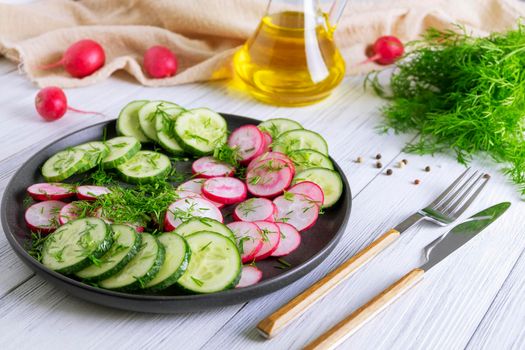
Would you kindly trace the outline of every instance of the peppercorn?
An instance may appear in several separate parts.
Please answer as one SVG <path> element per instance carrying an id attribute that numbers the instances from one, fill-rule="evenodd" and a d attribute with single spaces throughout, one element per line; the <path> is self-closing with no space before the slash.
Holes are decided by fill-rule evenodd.
<path id="1" fill-rule="evenodd" d="M 403 162 L 406 166 L 408 164 L 408 160 L 406 159 L 404 159 L 400 162 Z"/>
<path id="2" fill-rule="evenodd" d="M 379 153 L 378 153 L 375 158 L 378 160 L 382 158 L 382 155 Z"/>
<path id="3" fill-rule="evenodd" d="M 391 169 L 387 169 L 386 171 L 386 175 L 390 176 L 391 174 L 392 176 L 393 171 Z"/>
<path id="4" fill-rule="evenodd" d="M 382 163 L 381 162 L 377 162 L 376 165 L 377 168 L 382 168 Z"/>
<path id="5" fill-rule="evenodd" d="M 492 178 L 491 177 L 491 175 L 487 173 L 486 172 L 483 176 L 483 178 L 488 179 Z"/>
<path id="6" fill-rule="evenodd" d="M 417 185 L 418 185 L 422 182 L 418 179 L 416 179 L 415 181 L 414 179 L 414 184 Z"/>
<path id="7" fill-rule="evenodd" d="M 430 172 L 431 170 L 430 166 L 426 166 L 424 170 L 427 172 Z"/>

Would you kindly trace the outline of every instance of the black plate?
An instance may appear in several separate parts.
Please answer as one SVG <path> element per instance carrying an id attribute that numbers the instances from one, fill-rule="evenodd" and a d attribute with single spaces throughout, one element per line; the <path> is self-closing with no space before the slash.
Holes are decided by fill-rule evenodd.
<path id="1" fill-rule="evenodd" d="M 347 180 L 339 166 L 333 161 L 343 180 L 344 188 L 343 195 L 335 206 L 326 210 L 325 214 L 320 216 L 314 227 L 302 233 L 302 242 L 299 248 L 284 259 L 293 266 L 288 269 L 279 269 L 274 266 L 281 265 L 272 258 L 256 264 L 263 272 L 264 279 L 259 283 L 249 287 L 229 290 L 213 294 L 191 295 L 175 295 L 175 289 L 169 289 L 158 295 L 144 295 L 116 292 L 97 288 L 50 270 L 29 255 L 25 248 L 30 237 L 30 233 L 25 224 L 23 216 L 24 210 L 23 201 L 26 195 L 26 188 L 35 183 L 43 182 L 40 170 L 41 165 L 52 155 L 65 148 L 89 141 L 102 139 L 103 132 L 107 125 L 107 137 L 115 137 L 115 120 L 94 125 L 68 135 L 50 144 L 34 155 L 17 171 L 7 186 L 2 200 L 1 213 L 2 224 L 6 237 L 18 256 L 39 275 L 56 286 L 78 297 L 98 304 L 121 309 L 144 312 L 167 313 L 203 311 L 210 308 L 240 303 L 271 293 L 299 279 L 321 263 L 333 249 L 341 237 L 349 218 L 351 207 L 351 194 Z M 222 114 L 226 119 L 231 130 L 245 124 L 257 124 L 261 121 L 234 115 Z M 189 168 L 189 162 L 178 166 Z"/>

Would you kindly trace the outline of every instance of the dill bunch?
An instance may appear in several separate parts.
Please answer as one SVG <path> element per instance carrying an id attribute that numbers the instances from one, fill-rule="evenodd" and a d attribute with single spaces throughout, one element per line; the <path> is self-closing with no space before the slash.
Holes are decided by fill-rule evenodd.
<path id="1" fill-rule="evenodd" d="M 475 154 L 486 153 L 495 161 L 503 164 L 503 169 L 519 187 L 521 193 L 525 195 L 525 145 L 524 136 L 525 96 L 525 25 L 518 23 L 517 28 L 503 33 L 496 33 L 480 38 L 472 37 L 464 31 L 440 31 L 430 28 L 421 39 L 407 44 L 409 50 L 403 59 L 397 63 L 390 79 L 390 93 L 379 81 L 377 72 L 371 73 L 365 80 L 365 86 L 369 83 L 378 95 L 390 100 L 381 110 L 385 118 L 383 128 L 397 132 L 417 132 L 420 136 L 406 147 L 407 151 L 420 154 L 453 151 L 460 163 L 467 164 Z"/>

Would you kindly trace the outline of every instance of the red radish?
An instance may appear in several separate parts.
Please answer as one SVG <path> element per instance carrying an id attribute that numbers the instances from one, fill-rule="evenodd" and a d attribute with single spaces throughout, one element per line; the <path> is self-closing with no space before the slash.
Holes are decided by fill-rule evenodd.
<path id="1" fill-rule="evenodd" d="M 71 221 L 77 219 L 79 215 L 79 209 L 77 205 L 78 201 L 74 201 L 70 203 L 69 203 L 62 207 L 59 213 L 58 219 L 60 224 L 63 225 L 69 221 Z"/>
<path id="2" fill-rule="evenodd" d="M 285 161 L 274 159 L 269 159 L 258 162 L 252 169 L 247 172 L 246 179 L 248 191 L 255 196 L 260 197 L 272 198 L 283 193 L 284 190 L 288 188 L 292 180 L 293 176 L 292 172 Z"/>
<path id="3" fill-rule="evenodd" d="M 194 198 L 196 197 L 200 198 L 203 197 L 199 194 L 191 191 L 181 190 L 177 190 L 175 194 L 177 199 L 180 199 L 192 197 Z"/>
<path id="4" fill-rule="evenodd" d="M 69 47 L 64 53 L 62 58 L 58 62 L 38 67 L 38 68 L 43 70 L 63 66 L 66 71 L 72 76 L 76 78 L 82 78 L 90 75 L 103 66 L 105 62 L 105 52 L 101 45 L 90 39 L 85 39 L 76 42 Z"/>
<path id="5" fill-rule="evenodd" d="M 62 89 L 54 86 L 50 86 L 42 89 L 38 92 L 35 98 L 35 106 L 37 111 L 41 117 L 48 121 L 53 121 L 61 118 L 66 113 L 67 109 L 77 113 L 86 114 L 94 114 L 104 116 L 104 114 L 96 112 L 85 111 L 70 107 L 67 104 L 67 99 Z"/>
<path id="6" fill-rule="evenodd" d="M 180 199 L 170 205 L 165 215 L 164 225 L 165 231 L 172 231 L 183 222 L 193 217 L 207 217 L 218 221 L 223 222 L 223 217 L 219 209 L 211 202 L 202 198 L 183 198 L 185 199 Z"/>
<path id="7" fill-rule="evenodd" d="M 263 136 L 265 141 L 265 145 L 263 153 L 264 152 L 269 152 L 271 149 L 271 145 L 273 141 L 273 140 L 271 136 L 268 132 L 264 131 L 262 131 Z"/>
<path id="8" fill-rule="evenodd" d="M 233 148 L 238 148 L 239 154 L 241 160 L 241 164 L 248 164 L 253 159 L 260 155 L 264 152 L 266 143 L 264 136 L 260 130 L 255 125 L 244 125 L 234 130 L 231 134 L 228 140 L 228 145 Z"/>
<path id="9" fill-rule="evenodd" d="M 168 48 L 161 46 L 153 46 L 146 51 L 144 55 L 144 61 L 143 63 L 145 71 L 153 78 L 164 78 L 173 76 L 177 71 L 178 66 L 178 62 L 176 57 Z"/>
<path id="10" fill-rule="evenodd" d="M 25 220 L 27 225 L 31 231 L 39 231 L 43 233 L 49 233 L 54 231 L 59 225 L 58 219 L 60 210 L 67 204 L 63 202 L 54 200 L 46 200 L 48 201 L 39 202 L 30 206 L 25 213 Z"/>
<path id="11" fill-rule="evenodd" d="M 77 189 L 77 198 L 81 200 L 95 200 L 100 196 L 105 195 L 111 193 L 111 192 L 107 187 L 103 186 L 83 185 L 85 186 L 78 186 Z"/>
<path id="12" fill-rule="evenodd" d="M 127 223 L 128 224 L 124 224 L 134 229 L 138 232 L 141 233 L 145 231 L 145 227 L 137 224 L 133 224 Z"/>
<path id="13" fill-rule="evenodd" d="M 301 194 L 306 196 L 313 200 L 317 205 L 322 206 L 324 203 L 324 194 L 320 186 L 313 182 L 309 181 L 304 181 L 299 183 L 298 183 L 290 188 L 287 192 L 297 194 Z"/>
<path id="14" fill-rule="evenodd" d="M 290 169 L 292 170 L 292 175 L 296 174 L 295 173 L 295 167 L 291 159 L 286 156 L 285 154 L 278 152 L 277 152 L 271 151 L 273 152 L 268 152 L 264 153 L 258 157 L 251 161 L 247 167 L 247 171 L 248 171 L 254 168 L 259 162 L 270 159 L 276 159 L 285 161 Z"/>
<path id="15" fill-rule="evenodd" d="M 39 183 L 30 186 L 27 189 L 28 194 L 35 200 L 58 200 L 74 196 L 75 194 L 75 190 L 73 186 L 67 184 L 59 183 Z"/>
<path id="16" fill-rule="evenodd" d="M 237 221 L 245 221 L 249 222 L 258 221 L 267 221 L 274 222 L 274 215 L 276 212 L 276 208 L 272 201 L 265 198 L 251 198 L 237 205 L 233 213 L 233 218 Z"/>
<path id="17" fill-rule="evenodd" d="M 393 63 L 397 60 L 403 55 L 404 51 L 404 45 L 397 37 L 393 36 L 380 36 L 374 43 L 372 47 L 372 56 L 362 63 L 375 62 L 381 65 L 388 65 Z"/>
<path id="18" fill-rule="evenodd" d="M 203 184 L 202 189 L 203 195 L 207 198 L 220 203 L 227 204 L 234 204 L 243 201 L 247 195 L 246 185 L 239 179 L 231 177 L 216 177 L 206 180 Z"/>
<path id="19" fill-rule="evenodd" d="M 318 217 L 319 211 L 319 206 L 310 198 L 300 194 L 295 194 L 288 192 L 287 193 L 274 199 L 274 203 L 277 208 L 277 213 L 275 217 L 276 222 L 285 222 L 295 227 L 298 231 L 302 231 L 306 230 L 314 225 Z"/>
<path id="20" fill-rule="evenodd" d="M 281 239 L 279 244 L 276 250 L 272 254 L 273 257 L 279 257 L 284 256 L 289 254 L 298 248 L 301 242 L 301 236 L 297 230 L 291 225 L 286 223 L 276 223 L 280 230 L 281 234 Z"/>
<path id="21" fill-rule="evenodd" d="M 241 272 L 241 277 L 238 283 L 235 288 L 241 288 L 250 286 L 255 284 L 259 282 L 262 278 L 262 271 L 257 268 L 257 267 L 249 265 L 244 265 Z"/>
<path id="22" fill-rule="evenodd" d="M 221 177 L 233 176 L 235 169 L 232 165 L 218 160 L 211 156 L 207 156 L 198 159 L 193 162 L 192 167 L 192 171 L 196 176 L 204 178 Z"/>
<path id="23" fill-rule="evenodd" d="M 255 257 L 255 261 L 263 260 L 271 255 L 277 248 L 279 244 L 281 237 L 280 231 L 278 226 L 274 223 L 263 221 L 257 221 L 253 223 L 258 226 L 262 233 L 263 237 L 263 245 Z"/>
<path id="24" fill-rule="evenodd" d="M 188 191 L 193 192 L 199 195 L 202 195 L 202 189 L 203 183 L 207 180 L 205 179 L 199 178 L 201 179 L 195 179 L 189 180 L 179 185 L 177 188 L 178 191 Z M 224 206 L 224 204 L 210 200 L 214 205 L 220 209 Z"/>
<path id="25" fill-rule="evenodd" d="M 257 225 L 253 223 L 249 222 L 242 222 L 238 221 L 227 224 L 228 228 L 232 231 L 234 235 L 241 254 L 241 258 L 243 263 L 250 262 L 254 260 L 256 255 L 260 251 L 263 246 L 263 236 L 261 231 Z"/>

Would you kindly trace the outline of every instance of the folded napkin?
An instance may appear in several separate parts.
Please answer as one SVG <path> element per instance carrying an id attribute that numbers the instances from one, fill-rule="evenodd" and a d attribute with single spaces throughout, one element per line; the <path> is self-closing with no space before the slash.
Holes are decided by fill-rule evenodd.
<path id="1" fill-rule="evenodd" d="M 255 30 L 266 9 L 267 1 L 259 0 L 126 0 L 86 0 L 73 2 L 68 0 L 50 0 L 22 5 L 0 4 L 0 53 L 17 62 L 30 79 L 41 86 L 57 85 L 64 87 L 75 87 L 89 85 L 105 79 L 118 70 L 124 69 L 142 84 L 152 86 L 163 86 L 214 79 L 228 78 L 232 74 L 230 62 L 233 53 Z M 355 64 L 365 59 L 365 48 L 379 36 L 389 34 L 396 35 L 404 41 L 414 39 L 428 27 L 449 28 L 455 23 L 460 23 L 477 36 L 493 31 L 501 31 L 513 26 L 520 16 L 525 16 L 525 4 L 514 0 L 375 0 L 371 1 L 350 1 L 337 27 L 336 40 L 347 63 L 347 73 L 352 74 L 372 68 L 374 64 L 362 65 Z M 81 79 L 72 78 L 61 68 L 43 71 L 34 67 L 58 61 L 63 51 L 72 43 L 83 38 L 92 38 L 102 45 L 106 52 L 106 63 L 104 67 L 92 75 Z M 179 59 L 179 71 L 176 76 L 164 79 L 149 79 L 141 68 L 143 54 L 149 47 L 158 44 L 166 46 L 176 53 Z"/>

